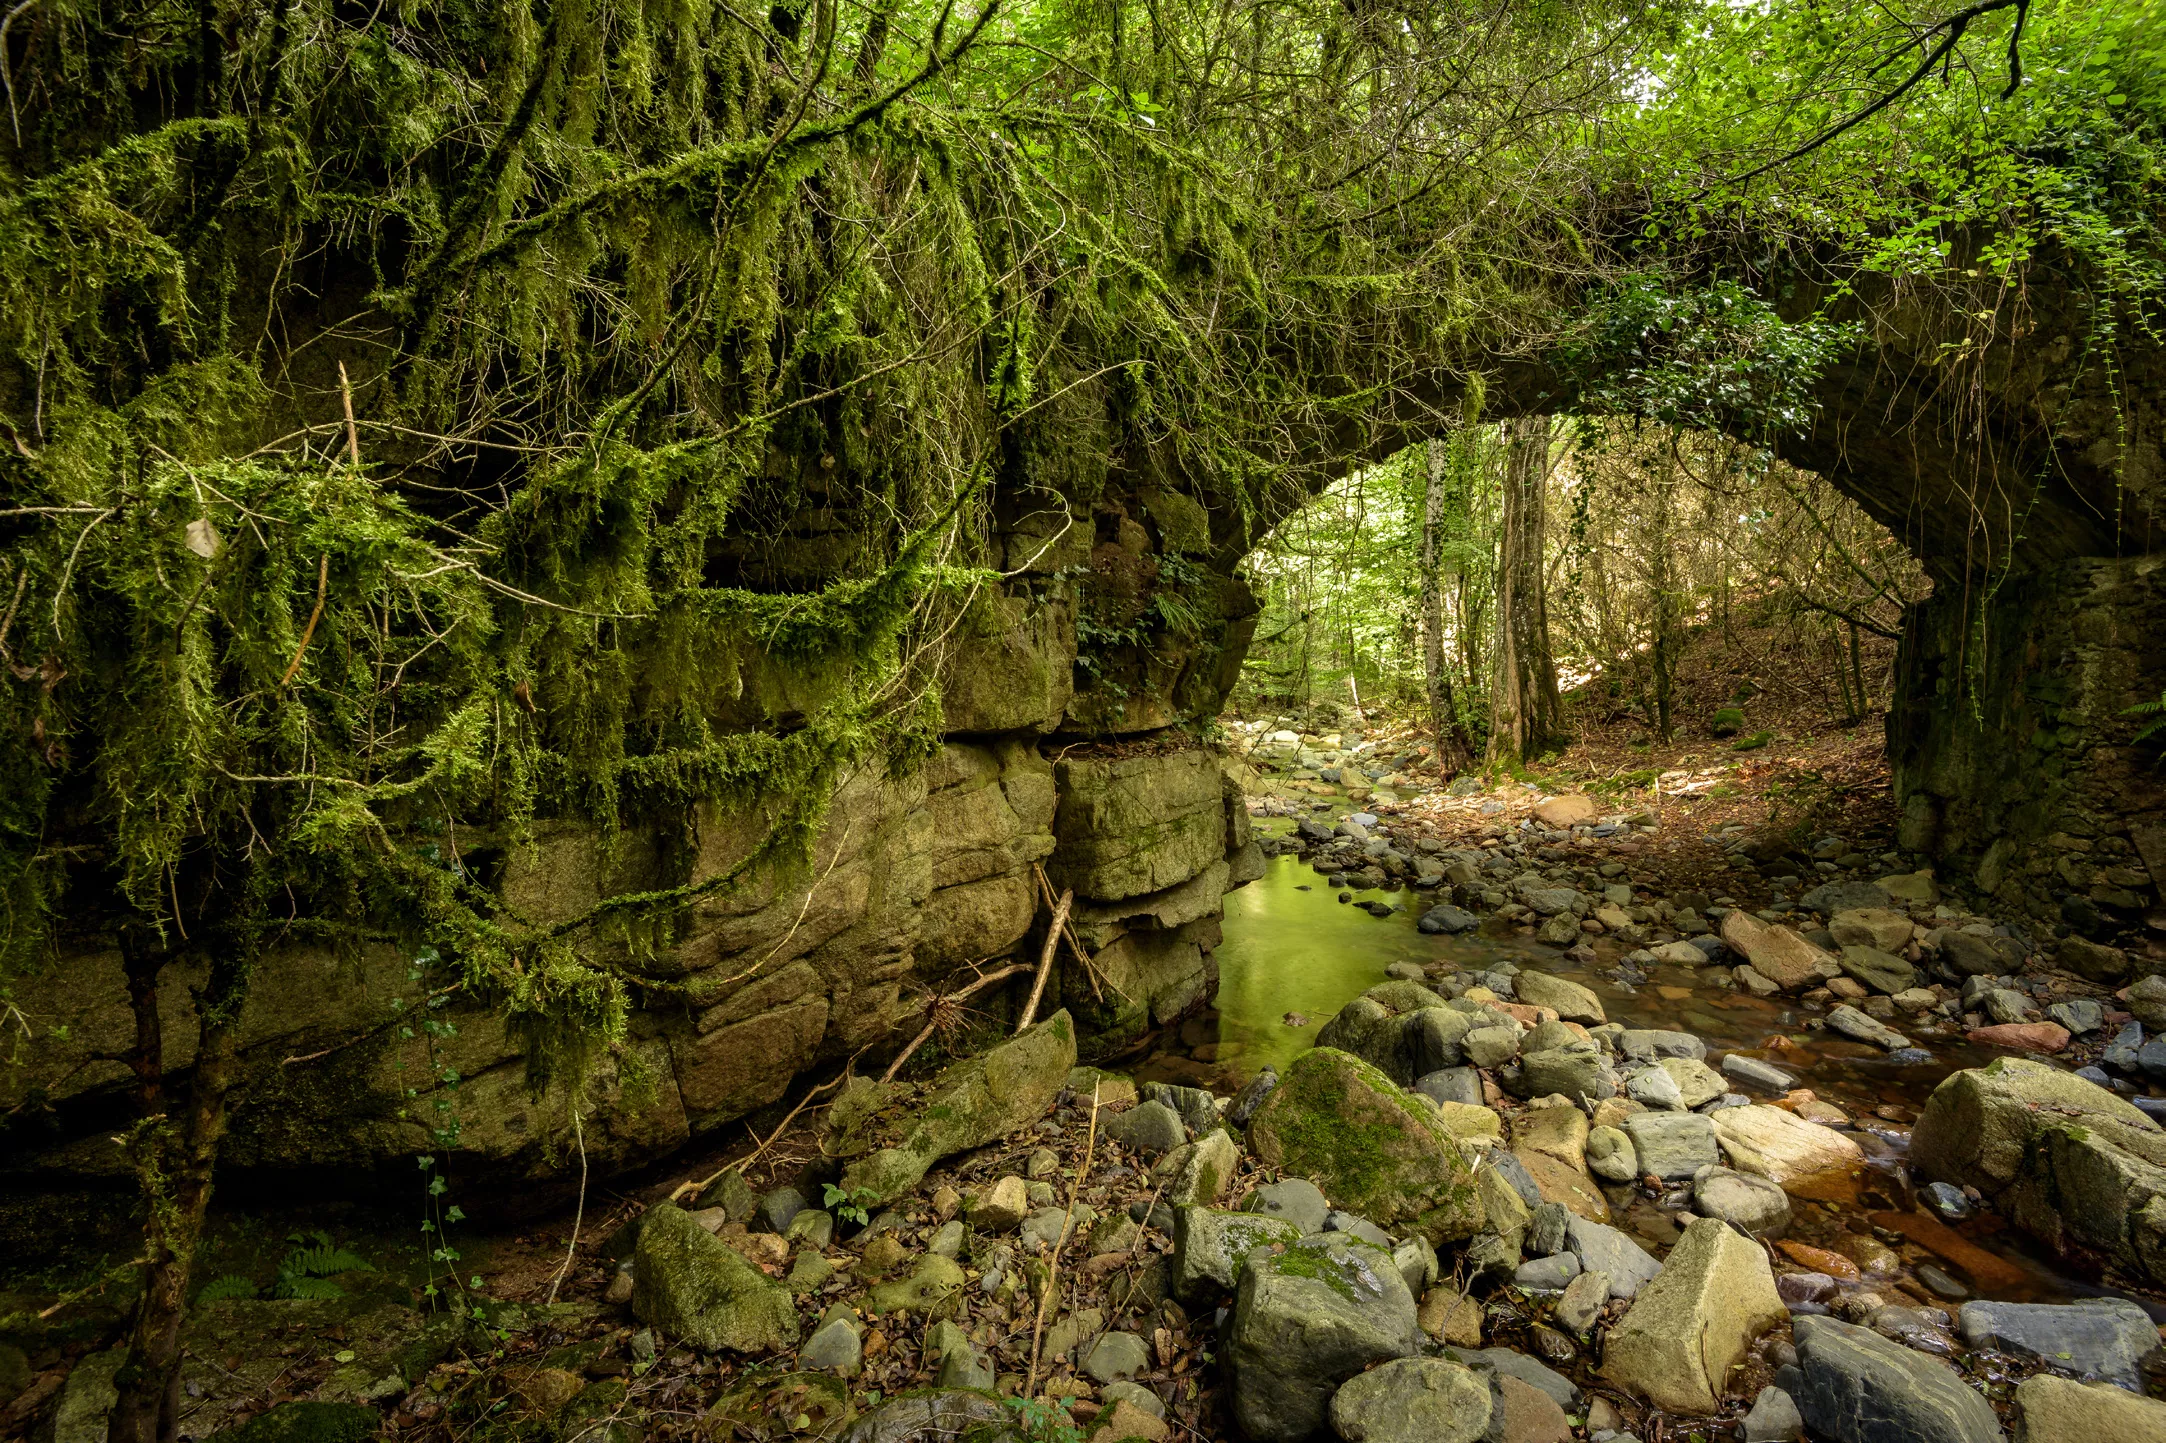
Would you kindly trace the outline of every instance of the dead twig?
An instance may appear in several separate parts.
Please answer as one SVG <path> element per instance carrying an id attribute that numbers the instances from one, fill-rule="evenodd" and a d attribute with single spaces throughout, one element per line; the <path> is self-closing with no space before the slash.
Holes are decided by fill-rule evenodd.
<path id="1" fill-rule="evenodd" d="M 1042 950 L 1032 991 L 1018 1022 L 1016 1031 L 1019 1035 L 1032 1024 L 1049 976 L 1052 961 L 1057 949 L 1068 914 L 1073 903 L 1073 889 L 1063 891 L 1055 907 Z"/>
<path id="2" fill-rule="evenodd" d="M 361 463 L 351 387 L 344 361 L 340 359 L 338 367 L 347 441 L 348 463 L 358 469 Z"/>
<path id="3" fill-rule="evenodd" d="M 328 576 L 328 552 L 320 557 L 318 587 L 315 603 L 294 656 L 279 683 L 281 689 L 289 684 L 297 673 L 325 607 Z"/>
<path id="4" fill-rule="evenodd" d="M 1045 1288 L 1040 1298 L 1033 1326 L 1029 1366 L 1022 1396 L 1027 1400 L 1034 1395 L 1040 1359 L 1040 1349 L 1047 1308 L 1057 1292 L 1061 1257 L 1073 1226 L 1074 1213 L 1081 1186 L 1089 1174 L 1094 1154 L 1098 1117 L 1100 1086 L 1094 1083 L 1091 1113 L 1084 1158 L 1071 1185 L 1061 1231 L 1052 1253 L 1050 1267 Z"/>
<path id="5" fill-rule="evenodd" d="M 554 1305 L 561 1282 L 574 1261 L 581 1226 L 588 1179 L 588 1163 L 584 1148 L 580 1111 L 575 1106 L 571 1111 L 581 1166 L 581 1179 L 573 1226 L 565 1258 L 552 1279 L 547 1301 L 550 1306 Z"/>

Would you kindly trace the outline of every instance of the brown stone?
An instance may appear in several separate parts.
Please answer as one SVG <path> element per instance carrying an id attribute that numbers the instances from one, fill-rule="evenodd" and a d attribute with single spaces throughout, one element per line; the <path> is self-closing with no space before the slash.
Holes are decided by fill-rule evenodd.
<path id="1" fill-rule="evenodd" d="M 1418 1311 L 1418 1322 L 1425 1333 L 1451 1346 L 1479 1347 L 1482 1339 L 1483 1310 L 1478 1302 L 1448 1286 L 1437 1286 L 1424 1295 Z"/>
<path id="2" fill-rule="evenodd" d="M 1835 959 L 1786 926 L 1766 924 L 1739 907 L 1723 916 L 1720 934 L 1725 943 L 1744 956 L 1754 971 L 1787 992 L 1818 984 L 1821 980 L 1840 973 Z"/>
<path id="3" fill-rule="evenodd" d="M 1535 1182 L 1544 1201 L 1560 1203 L 1575 1214 L 1590 1221 L 1608 1223 L 1610 1215 L 1606 1199 L 1588 1175 L 1552 1155 L 1531 1150 L 1521 1151 L 1515 1149 L 1514 1155 L 1519 1159 Z"/>
<path id="4" fill-rule="evenodd" d="M 1600 813 L 1592 799 L 1583 794 L 1572 793 L 1551 798 L 1535 807 L 1533 813 L 1534 818 L 1550 828 L 1561 829 L 1591 821 Z"/>
<path id="5" fill-rule="evenodd" d="M 1498 1413 L 1486 1438 L 1493 1443 L 1571 1443 L 1572 1431 L 1568 1418 L 1556 1402 L 1545 1393 L 1514 1377 L 1500 1374 L 1495 1381 Z"/>
<path id="6" fill-rule="evenodd" d="M 1823 1273 L 1845 1282 L 1860 1281 L 1860 1270 L 1852 1260 L 1839 1253 L 1790 1240 L 1779 1240 L 1774 1243 L 1775 1248 L 1794 1262 L 1812 1271 Z"/>
<path id="7" fill-rule="evenodd" d="M 1995 1046 L 2025 1051 L 2056 1053 L 2068 1046 L 2070 1034 L 2058 1024 L 2047 1022 L 2029 1022 L 1992 1025 L 1971 1029 L 1967 1036 L 1973 1044 Z"/>

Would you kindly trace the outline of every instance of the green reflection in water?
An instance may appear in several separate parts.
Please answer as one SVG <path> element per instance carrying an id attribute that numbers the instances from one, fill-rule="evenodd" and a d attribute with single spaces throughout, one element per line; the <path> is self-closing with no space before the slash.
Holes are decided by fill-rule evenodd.
<path id="1" fill-rule="evenodd" d="M 1281 1068 L 1313 1044 L 1316 1033 L 1347 1001 L 1385 980 L 1385 967 L 1402 960 L 1427 966 L 1441 960 L 1476 969 L 1495 959 L 1527 960 L 1535 949 L 1483 938 L 1430 936 L 1417 932 L 1415 920 L 1438 899 L 1426 891 L 1355 892 L 1355 901 L 1383 901 L 1402 910 L 1382 919 L 1346 902 L 1309 866 L 1289 856 L 1269 860 L 1264 877 L 1226 896 L 1218 994 L 1220 1058 L 1242 1080 L 1266 1064 Z M 1282 1020 L 1289 1011 L 1307 1015 L 1307 1027 L 1290 1027 Z"/>

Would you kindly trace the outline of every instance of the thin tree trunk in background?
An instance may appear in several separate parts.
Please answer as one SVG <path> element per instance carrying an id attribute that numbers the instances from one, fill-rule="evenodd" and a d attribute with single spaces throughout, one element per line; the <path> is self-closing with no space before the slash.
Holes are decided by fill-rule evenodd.
<path id="1" fill-rule="evenodd" d="M 1491 747 L 1524 761 L 1540 755 L 1562 737 L 1561 707 L 1549 637 L 1545 573 L 1545 492 L 1548 470 L 1549 418 L 1540 415 L 1505 422 L 1509 443 L 1503 487 L 1502 528 L 1497 578 L 1497 677 Z"/>
<path id="2" fill-rule="evenodd" d="M 1427 445 L 1427 472 L 1419 564 L 1424 667 L 1430 724 L 1440 770 L 1447 781 L 1465 769 L 1471 761 L 1472 747 L 1459 714 L 1446 661 L 1444 630 L 1444 608 L 1439 566 L 1446 516 L 1446 475 L 1448 448 L 1444 438 L 1432 438 Z"/>
<path id="3" fill-rule="evenodd" d="M 218 960 L 198 1001 L 199 1039 L 186 1110 L 177 1128 L 165 1107 L 141 1121 L 133 1141 L 150 1201 L 142 1273 L 144 1286 L 127 1360 L 114 1378 L 120 1394 L 109 1424 L 108 1443 L 173 1443 L 181 1413 L 180 1336 L 192 1266 L 211 1195 L 218 1147 L 226 1125 L 226 1101 L 236 1076 L 240 1013 L 245 994 L 246 963 Z M 131 1000 L 137 1002 L 138 1055 L 159 1056 L 163 1049 L 154 986 L 146 1009 L 131 971 Z"/>
<path id="4" fill-rule="evenodd" d="M 1649 575 L 1653 613 L 1650 659 L 1653 678 L 1655 722 L 1658 735 L 1666 743 L 1674 732 L 1674 690 L 1676 665 L 1683 648 L 1683 608 L 1674 550 L 1674 509 L 1677 469 L 1673 440 L 1669 462 L 1656 479 L 1650 512 Z"/>
<path id="5" fill-rule="evenodd" d="M 1860 721 L 1869 713 L 1870 705 L 1862 670 L 1861 649 L 1858 625 L 1854 622 L 1847 622 L 1850 669 L 1857 700 L 1855 716 Z"/>

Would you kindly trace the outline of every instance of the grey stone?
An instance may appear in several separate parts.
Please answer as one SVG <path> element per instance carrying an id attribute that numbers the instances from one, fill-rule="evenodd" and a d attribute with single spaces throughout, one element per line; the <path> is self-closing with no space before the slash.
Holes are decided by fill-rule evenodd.
<path id="1" fill-rule="evenodd" d="M 1560 1291 L 1582 1271 L 1578 1258 L 1569 1251 L 1522 1263 L 1514 1274 L 1514 1284 L 1522 1290 L 1552 1292 Z"/>
<path id="2" fill-rule="evenodd" d="M 833 1215 L 825 1210 L 806 1207 L 794 1215 L 783 1231 L 788 1240 L 804 1244 L 815 1250 L 823 1251 L 832 1243 L 835 1223 Z"/>
<path id="3" fill-rule="evenodd" d="M 1785 1391 L 1771 1384 L 1762 1388 L 1741 1426 L 1743 1443 L 1792 1443 L 1803 1435 L 1805 1421 L 1795 1403 Z"/>
<path id="4" fill-rule="evenodd" d="M 1734 1052 L 1725 1055 L 1718 1066 L 1724 1074 L 1764 1092 L 1776 1094 L 1786 1093 L 1797 1086 L 1797 1077 L 1772 1064 Z"/>
<path id="5" fill-rule="evenodd" d="M 1826 1317 L 1798 1316 L 1792 1320 L 1799 1357 L 1797 1386 L 1789 1388 L 1809 1431 L 1834 1443 L 1997 1443 L 2003 1436 L 1991 1406 L 1947 1364 L 1889 1340 L 1872 1331 Z"/>
<path id="6" fill-rule="evenodd" d="M 1232 1127 L 1245 1128 L 1256 1111 L 1278 1084 L 1278 1075 L 1274 1067 L 1265 1066 L 1239 1091 L 1227 1109 L 1226 1120 Z"/>
<path id="7" fill-rule="evenodd" d="M 892 1398 L 857 1419 L 840 1437 L 839 1443 L 918 1443 L 922 1440 L 960 1438 L 979 1430 L 993 1432 L 992 1426 L 1013 1422 L 1013 1416 L 997 1397 L 987 1392 L 962 1389 L 941 1389 L 908 1392 Z"/>
<path id="8" fill-rule="evenodd" d="M 1706 1053 L 1705 1043 L 1691 1033 L 1671 1030 L 1626 1028 L 1619 1035 L 1618 1050 L 1623 1057 L 1633 1060 L 1653 1062 L 1665 1057 L 1688 1058 L 1694 1060 L 1704 1060 Z"/>
<path id="9" fill-rule="evenodd" d="M 1910 1039 L 1896 1032 L 1865 1013 L 1846 1004 L 1831 1008 L 1827 1018 L 1828 1028 L 1839 1035 L 1893 1052 L 1910 1046 Z"/>
<path id="10" fill-rule="evenodd" d="M 1144 1084 L 1141 1090 L 1144 1100 L 1163 1103 L 1177 1113 L 1192 1135 L 1199 1136 L 1218 1126 L 1220 1121 L 1216 1100 L 1213 1094 L 1204 1089 L 1153 1082 Z"/>
<path id="11" fill-rule="evenodd" d="M 1777 1237 L 1789 1226 L 1792 1216 L 1788 1195 L 1781 1187 L 1768 1179 L 1718 1166 L 1701 1170 L 1694 1178 L 1694 1208 L 1701 1214 L 1718 1218 L 1753 1236 Z"/>
<path id="12" fill-rule="evenodd" d="M 1256 1248 L 1295 1242 L 1305 1231 L 1291 1219 L 1254 1212 L 1229 1212 L 1195 1206 L 1178 1209 L 1174 1215 L 1171 1289 L 1177 1298 L 1190 1304 L 1212 1302 L 1235 1288 L 1247 1255 Z"/>
<path id="13" fill-rule="evenodd" d="M 1831 917 L 1839 913 L 1861 908 L 1887 909 L 1893 907 L 1893 899 L 1888 890 L 1874 883 L 1845 881 L 1822 884 L 1805 893 L 1799 900 L 1799 905 L 1809 910 Z"/>
<path id="14" fill-rule="evenodd" d="M 1551 1315 L 1558 1326 L 1576 1334 L 1585 1335 L 1592 1327 L 1609 1298 L 1610 1284 L 1608 1276 L 1600 1272 L 1582 1271 L 1569 1282 Z"/>
<path id="15" fill-rule="evenodd" d="M 1258 1187 L 1245 1204 L 1246 1211 L 1284 1220 L 1291 1223 L 1304 1235 L 1323 1231 L 1331 1208 L 1323 1193 L 1314 1183 L 1302 1178 L 1289 1178 Z"/>
<path id="16" fill-rule="evenodd" d="M 1672 1180 L 1692 1177 L 1700 1168 L 1720 1165 L 1721 1157 L 1714 1126 L 1705 1116 L 1691 1113 L 1639 1113 L 1623 1119 L 1623 1129 L 1632 1142 L 1641 1174 Z"/>
<path id="17" fill-rule="evenodd" d="M 1146 1386 L 1127 1381 L 1118 1380 L 1102 1386 L 1100 1396 L 1108 1409 L 1123 1401 L 1153 1417 L 1164 1419 L 1167 1407 L 1160 1397 Z"/>
<path id="18" fill-rule="evenodd" d="M 2084 1035 L 2099 1030 L 2104 1024 L 2105 1008 L 2095 999 L 2083 998 L 2055 1004 L 2047 1008 L 2047 1017 L 2073 1034 Z"/>
<path id="19" fill-rule="evenodd" d="M 1483 1105 L 1484 1099 L 1478 1069 L 1469 1065 L 1441 1069 L 1422 1075 L 1414 1084 L 1414 1090 L 1428 1096 L 1437 1101 L 1477 1106 Z"/>
<path id="20" fill-rule="evenodd" d="M 1646 1107 L 1666 1111 L 1683 1110 L 1684 1102 L 1677 1082 L 1668 1072 L 1656 1066 L 1642 1066 L 1624 1077 L 1624 1085 L 1627 1096 Z"/>
<path id="21" fill-rule="evenodd" d="M 775 1189 L 762 1196 L 758 1204 L 758 1219 L 769 1232 L 785 1233 L 792 1220 L 808 1206 L 806 1197 L 794 1187 L 784 1186 Z"/>
<path id="22" fill-rule="evenodd" d="M 1520 1034 L 1514 1026 L 1490 1026 L 1470 1030 L 1462 1040 L 1462 1052 L 1467 1061 L 1477 1067 L 1495 1069 L 1517 1055 L 1520 1043 Z"/>
<path id="23" fill-rule="evenodd" d="M 1660 1273 L 1662 1264 L 1628 1235 L 1610 1226 L 1590 1221 L 1575 1215 L 1568 1226 L 1572 1248 L 1585 1271 L 1606 1273 L 1610 1280 L 1610 1297 L 1617 1299 L 1632 1299 L 1641 1287 Z"/>
<path id="24" fill-rule="evenodd" d="M 1942 958 L 1956 971 L 1966 976 L 1992 976 L 2007 973 L 2022 964 L 2022 947 L 2011 939 L 1985 936 L 1970 932 L 1942 928 L 1937 934 Z"/>
<path id="25" fill-rule="evenodd" d="M 1523 1055 L 1516 1089 L 1519 1095 L 1531 1098 L 1559 1094 L 1576 1101 L 1585 1100 L 1601 1101 L 1615 1095 L 1617 1090 L 1614 1074 L 1599 1047 L 1589 1041 Z"/>
<path id="26" fill-rule="evenodd" d="M 2143 1391 L 2139 1360 L 2159 1347 L 2159 1332 L 2143 1308 L 2124 1298 L 2100 1298 L 2062 1305 L 1973 1301 L 1959 1310 L 1959 1328 L 1966 1345 L 2034 1356 L 2054 1370 L 2083 1377 L 2095 1377 L 2135 1391 Z"/>
<path id="27" fill-rule="evenodd" d="M 1144 1101 L 1125 1112 L 1110 1116 L 1101 1125 L 1107 1136 L 1134 1151 L 1150 1156 L 1165 1153 L 1184 1144 L 1188 1139 L 1188 1131 L 1180 1114 L 1161 1100 Z"/>
<path id="28" fill-rule="evenodd" d="M 1325 1234 L 1299 1241 L 1280 1253 L 1253 1251 L 1242 1271 L 1227 1337 L 1226 1357 L 1236 1421 L 1255 1443 L 1299 1443 L 1324 1427 L 1330 1398 L 1341 1383 L 1378 1363 L 1418 1354 L 1421 1343 L 1415 1301 L 1388 1255 L 1341 1234 Z"/>
<path id="29" fill-rule="evenodd" d="M 996 1385 L 996 1377 L 989 1363 L 975 1349 L 967 1333 L 953 1321 L 942 1320 L 928 1330 L 924 1350 L 928 1361 L 938 1359 L 938 1386 L 945 1388 L 969 1388 L 990 1391 Z"/>
<path id="30" fill-rule="evenodd" d="M 1480 919 L 1475 915 L 1451 904 L 1444 904 L 1432 908 L 1425 912 L 1417 923 L 1418 930 L 1424 933 L 1449 935 L 1474 930 L 1480 926 Z"/>
<path id="31" fill-rule="evenodd" d="M 1524 1245 L 1527 1252 L 1535 1257 L 1545 1257 L 1567 1251 L 1571 1211 L 1560 1203 L 1545 1203 L 1531 1210 L 1526 1230 Z"/>
<path id="32" fill-rule="evenodd" d="M 1397 1242 L 1391 1249 L 1393 1260 L 1407 1283 L 1410 1292 L 1419 1300 L 1440 1275 L 1440 1263 L 1434 1247 L 1422 1235 L 1414 1234 Z"/>
<path id="33" fill-rule="evenodd" d="M 2130 1013 L 2147 1028 L 2155 1032 L 2166 1030 L 2166 977 L 2151 975 L 2141 979 L 2128 989 L 2128 1004 Z"/>
<path id="34" fill-rule="evenodd" d="M 862 1366 L 862 1342 L 857 1327 L 845 1319 L 837 1318 L 818 1327 L 807 1341 L 799 1355 L 799 1363 L 802 1368 L 834 1371 L 846 1377 L 854 1377 Z"/>
<path id="35" fill-rule="evenodd" d="M 1581 1390 L 1566 1377 L 1526 1354 L 1503 1348 L 1485 1349 L 1445 1349 L 1442 1355 L 1476 1369 L 1514 1378 L 1537 1389 L 1568 1413 L 1576 1410 L 1581 1402 Z"/>
<path id="36" fill-rule="evenodd" d="M 1330 1407 L 1331 1431 L 1348 1443 L 1476 1443 L 1492 1426 L 1491 1388 L 1476 1372 L 1462 1365 L 1436 1358 L 1405 1358 L 1386 1363 L 1347 1381 L 1333 1396 Z"/>
<path id="37" fill-rule="evenodd" d="M 1595 1176 L 1614 1182 L 1630 1182 L 1641 1176 L 1638 1166 L 1637 1153 L 1629 1136 L 1620 1129 L 1606 1125 L 1590 1129 L 1585 1150 L 1585 1158 L 1588 1168 Z"/>
<path id="38" fill-rule="evenodd" d="M 1490 1148 L 1485 1165 L 1493 1169 L 1499 1177 L 1508 1183 L 1530 1210 L 1541 1205 L 1543 1201 L 1539 1187 L 1523 1163 L 1514 1155 L 1499 1148 Z"/>
<path id="39" fill-rule="evenodd" d="M 1131 1332 L 1115 1331 L 1102 1335 L 1084 1357 L 1083 1370 L 1100 1384 L 1131 1378 L 1150 1367 L 1150 1350 L 1143 1338 Z"/>
<path id="40" fill-rule="evenodd" d="M 1346 1233 L 1366 1243 L 1388 1252 L 1393 1246 L 1392 1238 L 1381 1228 L 1361 1216 L 1342 1210 L 1333 1210 L 1327 1215 L 1325 1227 L 1329 1231 Z"/>
<path id="41" fill-rule="evenodd" d="M 2144 1032 L 2141 1023 L 2130 1021 L 2121 1028 L 2101 1055 L 2101 1064 L 2106 1068 L 2126 1074 L 2136 1072 L 2140 1050 L 2144 1043 Z"/>
<path id="42" fill-rule="evenodd" d="M 1981 1000 L 1984 1010 L 1994 1022 L 2002 1024 L 2024 1022 L 2036 1014 L 2036 1006 L 2025 993 L 2006 988 L 1994 988 L 1986 992 Z"/>
<path id="43" fill-rule="evenodd" d="M 1838 959 L 1844 973 L 1875 992 L 1890 995 L 1906 990 L 1916 984 L 1916 970 L 1905 960 L 1873 947 L 1852 945 L 1843 947 Z"/>

